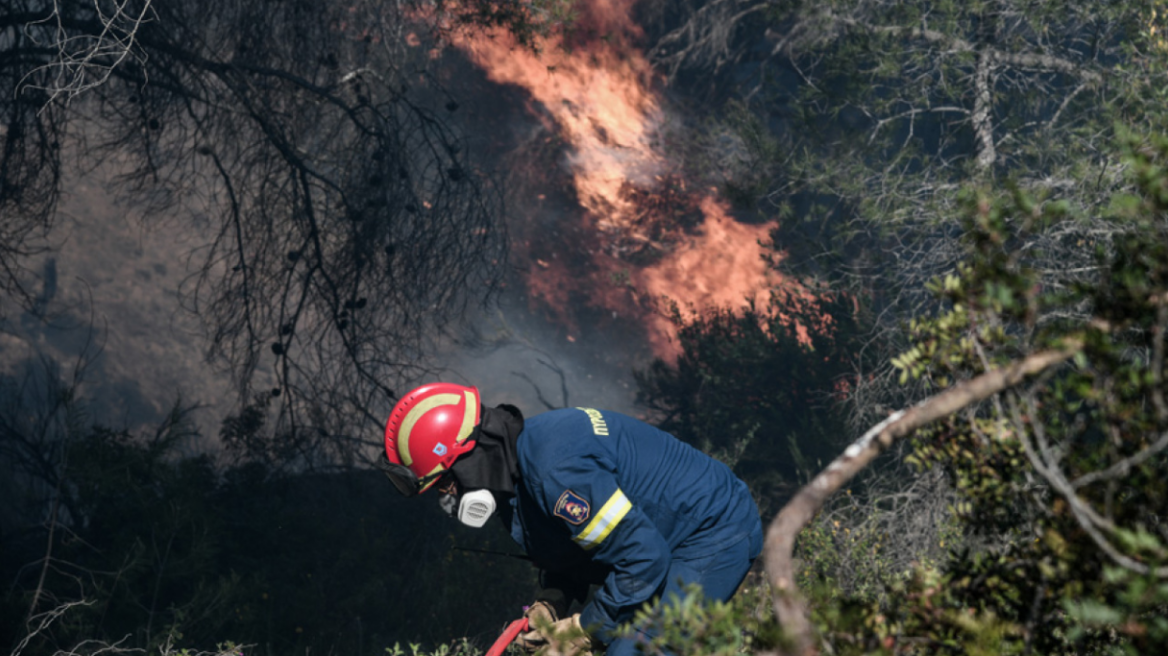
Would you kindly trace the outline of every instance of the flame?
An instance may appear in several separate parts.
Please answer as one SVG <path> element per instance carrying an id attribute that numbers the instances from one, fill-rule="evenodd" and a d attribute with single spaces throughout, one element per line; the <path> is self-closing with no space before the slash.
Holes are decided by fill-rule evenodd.
<path id="1" fill-rule="evenodd" d="M 686 241 L 656 265 L 640 270 L 635 277 L 645 289 L 670 298 L 683 307 L 703 308 L 708 306 L 737 307 L 752 301 L 765 305 L 765 293 L 768 288 L 778 283 L 777 276 L 767 265 L 763 245 L 768 238 L 772 225 L 755 226 L 738 223 L 728 216 L 724 203 L 708 196 L 701 200 L 701 208 L 705 218 L 699 234 Z M 675 330 L 672 322 L 658 314 L 653 316 L 650 325 L 650 339 L 659 353 L 672 351 Z"/>
<path id="2" fill-rule="evenodd" d="M 617 226 L 636 210 L 621 198 L 621 187 L 627 183 L 648 184 L 663 168 L 661 159 L 651 144 L 663 117 L 655 95 L 649 92 L 654 73 L 646 60 L 626 45 L 625 38 L 606 31 L 606 38 L 566 49 L 558 36 L 542 46 L 545 57 L 520 47 L 507 34 L 493 34 L 489 38 L 465 39 L 459 43 L 475 63 L 484 69 L 491 81 L 523 87 L 553 118 L 557 129 L 573 147 L 568 157 L 579 199 L 584 208 L 601 218 L 602 226 Z M 593 8 L 613 5 L 597 1 Z M 620 7 L 627 21 L 627 7 Z"/>
<path id="3" fill-rule="evenodd" d="M 667 117 L 657 92 L 654 71 L 634 43 L 642 35 L 630 18 L 630 0 L 591 0 L 576 23 L 581 32 L 600 37 L 566 43 L 561 36 L 552 36 L 540 46 L 541 55 L 519 46 L 507 33 L 461 37 L 454 42 L 493 82 L 519 86 L 530 94 L 533 112 L 571 148 L 565 158 L 576 200 L 583 211 L 582 224 L 564 243 L 527 243 L 534 266 L 527 282 L 530 293 L 546 302 L 570 331 L 574 328 L 572 305 L 582 298 L 592 305 L 643 320 L 657 356 L 676 356 L 675 326 L 655 308 L 659 299 L 668 298 L 682 308 L 700 309 L 712 305 L 740 307 L 780 281 L 764 259 L 764 246 L 773 225 L 745 225 L 730 218 L 726 205 L 709 192 L 691 190 L 656 146 Z M 568 252 L 586 255 L 584 263 Z"/>

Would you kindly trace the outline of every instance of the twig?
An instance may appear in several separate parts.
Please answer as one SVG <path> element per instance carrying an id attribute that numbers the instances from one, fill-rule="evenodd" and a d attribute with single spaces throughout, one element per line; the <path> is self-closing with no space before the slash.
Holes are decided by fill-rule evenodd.
<path id="1" fill-rule="evenodd" d="M 112 4 L 112 13 L 103 12 L 101 0 L 93 0 L 93 7 L 101 32 L 95 35 L 69 36 L 63 23 L 59 0 L 54 0 L 51 13 L 42 23 L 55 22 L 54 39 L 58 54 L 54 60 L 34 69 L 22 78 L 19 87 L 44 90 L 50 95 L 45 107 L 63 95 L 66 103 L 82 93 L 106 82 L 118 66 L 135 53 L 139 28 L 153 18 L 152 0 L 146 0 L 135 13 L 130 13 L 129 0 L 118 0 Z M 41 72 L 51 74 L 52 81 L 45 84 L 36 84 L 29 81 Z"/>
<path id="2" fill-rule="evenodd" d="M 9 656 L 19 656 L 33 638 L 50 627 L 53 623 L 71 609 L 77 606 L 89 606 L 95 602 L 84 600 L 78 601 L 66 602 L 41 614 L 30 617 L 29 623 L 39 620 L 35 629 L 31 630 L 17 645 Z"/>

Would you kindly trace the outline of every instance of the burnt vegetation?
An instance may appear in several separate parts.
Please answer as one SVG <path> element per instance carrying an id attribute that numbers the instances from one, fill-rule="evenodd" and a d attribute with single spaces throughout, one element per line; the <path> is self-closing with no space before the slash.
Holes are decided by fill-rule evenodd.
<path id="1" fill-rule="evenodd" d="M 531 595 L 535 577 L 526 562 L 456 548 L 505 551 L 507 535 L 467 531 L 450 536 L 450 524 L 430 506 L 401 498 L 377 471 L 288 475 L 268 463 L 245 460 L 226 462 L 195 450 L 206 439 L 193 424 L 194 408 L 177 403 L 160 423 L 134 431 L 95 424 L 84 396 L 84 366 L 72 371 L 30 361 L 19 375 L 0 377 L 0 459 L 6 474 L 0 482 L 0 573 L 7 584 L 0 607 L 0 641 L 9 654 L 178 654 L 297 653 L 342 649 L 351 653 L 377 653 L 398 642 L 444 643 L 454 634 L 485 641 Z M 478 600 L 487 596 L 501 601 L 494 609 L 483 609 Z M 237 422 L 223 430 L 249 430 Z"/>
<path id="2" fill-rule="evenodd" d="M 177 217 L 203 222 L 212 238 L 197 254 L 199 269 L 187 282 L 183 298 L 207 327 L 210 357 L 232 368 L 241 400 L 264 394 L 277 415 L 274 432 L 295 445 L 303 464 L 351 459 L 354 448 L 329 436 L 354 434 L 395 398 L 392 383 L 425 367 L 425 351 L 466 309 L 491 297 L 506 262 L 506 235 L 499 192 L 471 160 L 456 121 L 458 107 L 429 73 L 423 49 L 407 46 L 407 30 L 427 31 L 424 24 L 407 25 L 403 8 L 376 3 L 259 2 L 125 3 L 19 0 L 0 11 L 0 113 L 4 126 L 0 168 L 0 208 L 3 219 L 0 270 L 8 298 L 32 305 L 23 264 L 53 224 L 65 152 L 78 156 L 85 167 L 114 167 L 119 192 L 147 206 L 148 217 Z"/>

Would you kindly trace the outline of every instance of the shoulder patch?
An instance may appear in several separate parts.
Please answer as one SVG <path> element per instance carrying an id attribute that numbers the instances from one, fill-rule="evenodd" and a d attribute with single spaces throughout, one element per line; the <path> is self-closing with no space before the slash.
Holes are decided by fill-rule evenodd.
<path id="1" fill-rule="evenodd" d="M 565 490 L 558 500 L 554 509 L 554 514 L 574 525 L 580 525 L 589 518 L 590 512 L 590 507 L 587 501 L 577 494 L 570 490 Z"/>

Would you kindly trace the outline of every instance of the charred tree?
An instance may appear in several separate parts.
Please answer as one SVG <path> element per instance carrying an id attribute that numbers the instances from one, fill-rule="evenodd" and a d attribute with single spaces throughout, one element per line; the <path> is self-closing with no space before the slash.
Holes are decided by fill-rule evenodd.
<path id="1" fill-rule="evenodd" d="M 26 309 L 35 306 L 23 265 L 52 228 L 65 152 L 77 153 L 83 166 L 116 169 L 118 190 L 147 208 L 147 217 L 196 222 L 210 240 L 194 254 L 195 270 L 182 296 L 204 322 L 210 339 L 209 357 L 233 370 L 241 402 L 266 406 L 288 453 L 305 463 L 350 458 L 359 442 L 335 438 L 381 416 L 381 405 L 393 402 L 395 382 L 425 367 L 427 349 L 497 289 L 507 256 L 501 198 L 488 173 L 477 167 L 457 123 L 457 106 L 432 73 L 427 23 L 406 17 L 407 8 L 379 3 L 258 2 L 244 4 L 211 0 L 182 3 L 19 0 L 0 12 L 0 287 Z"/>

